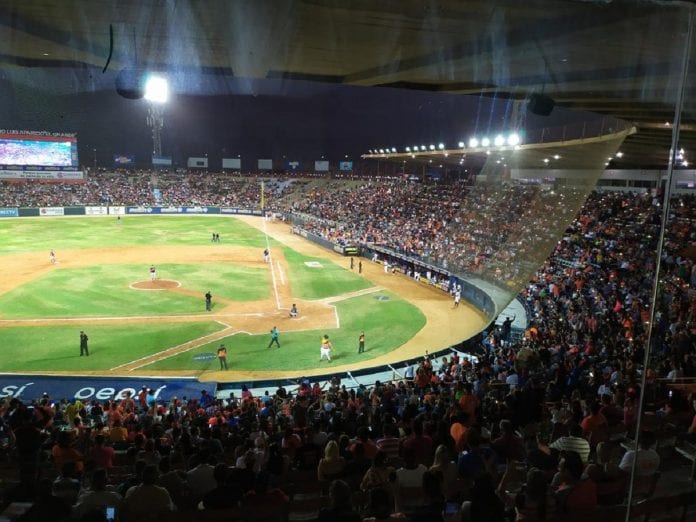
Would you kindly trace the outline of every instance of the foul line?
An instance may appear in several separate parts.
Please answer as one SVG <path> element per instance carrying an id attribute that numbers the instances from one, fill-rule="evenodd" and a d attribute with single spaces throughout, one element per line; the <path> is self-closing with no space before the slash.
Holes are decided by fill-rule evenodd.
<path id="1" fill-rule="evenodd" d="M 285 286 L 285 282 L 281 264 L 280 265 L 280 261 L 277 261 L 277 263 L 278 271 L 281 282 L 282 285 Z"/>
<path id="2" fill-rule="evenodd" d="M 129 366 L 134 363 L 148 359 L 154 359 L 153 361 L 135 367 L 128 370 L 128 372 L 159 361 L 158 355 L 164 354 L 168 352 L 176 350 L 192 342 L 194 345 L 184 350 L 178 351 L 166 357 L 181 354 L 200 346 L 204 343 L 196 344 L 195 343 L 205 340 L 213 341 L 220 338 L 220 336 L 225 337 L 231 328 L 225 328 L 225 329 L 194 339 L 173 347 L 130 361 L 112 368 L 108 371 L 114 371 L 120 368 Z"/>
<path id="3" fill-rule="evenodd" d="M 277 309 L 280 310 L 281 308 L 280 298 L 278 292 L 276 279 L 272 256 L 271 255 L 271 251 L 268 233 L 267 232 L 267 228 L 266 221 L 264 218 L 263 223 L 263 229 L 266 240 L 267 249 L 269 253 L 269 261 L 273 286 Z"/>
<path id="4" fill-rule="evenodd" d="M 316 301 L 327 304 L 331 304 L 345 300 L 382 291 L 385 289 L 381 287 L 377 286 L 352 292 L 326 298 L 316 300 Z"/>

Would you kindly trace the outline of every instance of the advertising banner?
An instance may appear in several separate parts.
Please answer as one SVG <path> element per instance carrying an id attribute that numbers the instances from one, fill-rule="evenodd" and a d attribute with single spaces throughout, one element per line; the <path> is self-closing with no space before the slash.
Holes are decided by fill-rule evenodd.
<path id="1" fill-rule="evenodd" d="M 239 158 L 223 158 L 222 161 L 222 168 L 224 169 L 241 170 L 241 159 Z"/>
<path id="2" fill-rule="evenodd" d="M 159 167 L 167 166 L 171 166 L 172 164 L 172 157 L 154 156 L 152 158 L 152 165 L 155 166 L 161 166 Z"/>
<path id="3" fill-rule="evenodd" d="M 39 210 L 39 216 L 62 216 L 65 214 L 64 207 L 41 207 Z"/>
<path id="4" fill-rule="evenodd" d="M 187 161 L 187 167 L 192 168 L 208 168 L 208 157 L 189 157 Z"/>
<path id="5" fill-rule="evenodd" d="M 84 400 L 93 399 L 104 401 L 111 399 L 122 399 L 126 391 L 130 391 L 134 398 L 144 385 L 153 391 L 158 401 L 168 401 L 175 396 L 180 399 L 184 397 L 191 398 L 198 398 L 201 394 L 201 390 L 205 390 L 212 395 L 215 391 L 215 383 L 200 382 L 196 379 L 139 378 L 79 377 L 46 376 L 36 375 L 26 376 L 1 374 L 0 379 L 0 398 L 15 398 L 25 401 L 41 398 L 44 394 L 48 394 L 51 400 L 58 401 L 64 398 L 69 400 L 78 399 Z"/>
<path id="6" fill-rule="evenodd" d="M 135 166 L 135 156 L 131 155 L 122 154 L 114 155 L 114 166 L 117 168 L 129 168 Z"/>
<path id="7" fill-rule="evenodd" d="M 287 161 L 287 165 L 286 170 L 291 171 L 301 171 L 302 167 L 301 163 L 300 162 L 295 160 Z"/>
<path id="8" fill-rule="evenodd" d="M 159 207 L 154 207 L 137 206 L 133 207 L 125 207 L 126 214 L 151 214 L 155 213 L 159 214 Z"/>
<path id="9" fill-rule="evenodd" d="M 111 215 L 122 215 L 126 214 L 125 207 L 121 206 L 110 206 L 112 207 L 108 207 L 108 213 Z"/>
<path id="10" fill-rule="evenodd" d="M 86 206 L 85 209 L 85 214 L 88 215 L 107 215 L 108 213 L 108 207 L 102 206 Z"/>
<path id="11" fill-rule="evenodd" d="M 339 164 L 339 170 L 344 171 L 352 171 L 353 169 L 353 162 L 351 161 L 341 161 Z"/>
<path id="12" fill-rule="evenodd" d="M 258 159 L 258 170 L 272 170 L 273 168 L 273 163 L 272 159 Z"/>
<path id="13" fill-rule="evenodd" d="M 83 171 L 65 171 L 47 170 L 43 171 L 33 170 L 0 170 L 0 179 L 9 180 L 35 180 L 58 181 L 66 181 L 83 180 Z"/>
<path id="14" fill-rule="evenodd" d="M 207 207 L 196 206 L 192 207 L 183 207 L 181 212 L 188 214 L 200 214 L 215 213 L 219 213 L 219 210 L 215 207 Z"/>
<path id="15" fill-rule="evenodd" d="M 0 217 L 18 217 L 19 213 L 18 208 L 14 208 L 0 207 Z"/>
<path id="16" fill-rule="evenodd" d="M 179 214 L 183 213 L 183 211 L 182 207 L 161 207 L 159 210 L 160 213 L 165 214 Z"/>
<path id="17" fill-rule="evenodd" d="M 317 160 L 319 161 L 315 161 L 315 171 L 318 172 L 324 172 L 329 170 L 329 161 L 323 160 Z"/>

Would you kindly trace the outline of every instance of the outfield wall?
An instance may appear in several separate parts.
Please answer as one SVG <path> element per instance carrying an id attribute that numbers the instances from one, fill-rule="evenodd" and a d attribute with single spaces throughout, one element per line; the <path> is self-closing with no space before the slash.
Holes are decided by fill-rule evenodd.
<path id="1" fill-rule="evenodd" d="M 249 215 L 262 216 L 261 210 L 234 207 L 182 206 L 100 206 L 72 206 L 70 207 L 0 207 L 0 218 L 5 217 L 52 217 L 68 215 L 73 216 L 96 215 L 194 215 Z"/>
<path id="2" fill-rule="evenodd" d="M 0 374 L 0 398 L 16 398 L 27 402 L 47 396 L 55 400 L 65 399 L 96 400 L 102 401 L 125 398 L 125 393 L 129 392 L 134 398 L 144 386 L 153 391 L 157 401 L 169 401 L 173 398 L 198 398 L 203 390 L 211 394 L 215 393 L 216 384 L 201 382 L 195 378 L 182 378 L 152 377 L 130 378 L 90 376 L 78 377 L 72 376 Z"/>

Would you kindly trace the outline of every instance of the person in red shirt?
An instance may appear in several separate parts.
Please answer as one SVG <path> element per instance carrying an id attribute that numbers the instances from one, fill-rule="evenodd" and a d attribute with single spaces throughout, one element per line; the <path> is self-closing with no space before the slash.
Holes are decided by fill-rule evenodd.
<path id="1" fill-rule="evenodd" d="M 403 457 L 404 450 L 413 450 L 415 454 L 417 463 L 429 466 L 432 464 L 433 452 L 433 443 L 431 437 L 423 433 L 423 418 L 419 416 L 413 420 L 413 431 L 412 435 L 405 439 L 402 444 L 401 452 Z"/>
<path id="2" fill-rule="evenodd" d="M 99 433 L 94 440 L 94 446 L 90 451 L 87 458 L 88 462 L 92 463 L 94 468 L 99 468 L 108 469 L 113 468 L 115 451 L 111 446 L 105 445 L 105 436 Z"/>
<path id="3" fill-rule="evenodd" d="M 608 422 L 605 416 L 601 412 L 602 407 L 600 403 L 596 402 L 593 402 L 590 408 L 590 414 L 583 419 L 581 423 L 584 435 L 589 438 L 593 447 L 598 443 L 608 440 Z"/>

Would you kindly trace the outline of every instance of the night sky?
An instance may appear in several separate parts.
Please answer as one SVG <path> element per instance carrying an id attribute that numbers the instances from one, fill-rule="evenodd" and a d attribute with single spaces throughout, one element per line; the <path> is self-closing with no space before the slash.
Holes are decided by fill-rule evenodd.
<path id="1" fill-rule="evenodd" d="M 222 157 L 242 157 L 242 170 L 254 170 L 257 158 L 273 158 L 279 167 L 287 160 L 298 160 L 308 167 L 323 156 L 335 164 L 347 155 L 354 160 L 371 148 L 395 147 L 401 152 L 404 146 L 443 142 L 454 149 L 459 140 L 467 141 L 473 133 L 494 135 L 508 129 L 512 105 L 508 100 L 388 88 L 360 87 L 291 80 L 248 80 L 191 73 L 172 75 L 173 93 L 165 109 L 165 126 L 162 137 L 163 156 L 173 156 L 176 165 L 185 165 L 186 157 L 209 155 L 211 171 L 219 169 Z M 152 148 L 151 135 L 146 123 L 147 101 L 122 99 L 116 92 L 114 86 L 115 73 L 102 75 L 96 70 L 79 71 L 23 69 L 0 75 L 0 128 L 77 133 L 81 165 L 93 165 L 95 148 L 99 166 L 111 166 L 114 154 L 135 155 L 139 166 L 148 166 Z M 541 117 L 525 112 L 525 128 L 553 126 L 595 117 L 573 113 L 556 108 L 550 117 Z"/>

